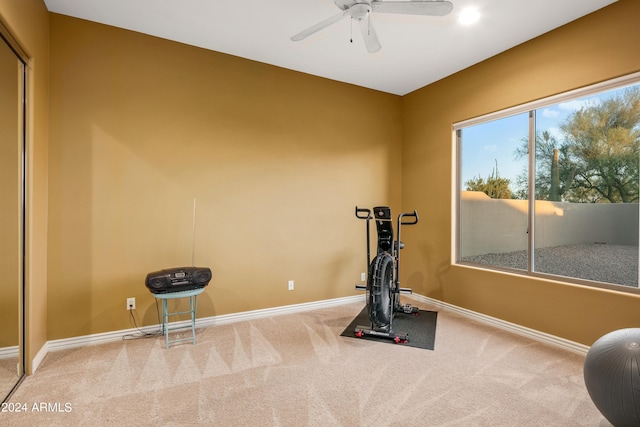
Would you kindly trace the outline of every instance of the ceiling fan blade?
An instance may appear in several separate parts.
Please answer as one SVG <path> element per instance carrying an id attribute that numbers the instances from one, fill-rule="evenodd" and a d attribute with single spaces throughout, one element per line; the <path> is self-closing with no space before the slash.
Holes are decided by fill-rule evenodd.
<path id="1" fill-rule="evenodd" d="M 327 27 L 341 20 L 348 12 L 348 10 L 345 10 L 310 27 L 298 33 L 291 37 L 291 41 L 299 41 Z"/>
<path id="2" fill-rule="evenodd" d="M 402 1 L 377 1 L 375 0 L 371 2 L 374 11 L 380 13 L 389 13 L 413 15 L 444 16 L 450 13 L 453 9 L 453 5 L 450 1 L 428 0 Z"/>
<path id="3" fill-rule="evenodd" d="M 368 52 L 373 53 L 377 52 L 381 49 L 381 45 L 374 27 L 371 21 L 371 17 L 370 13 L 366 19 L 360 19 L 359 22 L 361 30 L 364 40 Z"/>

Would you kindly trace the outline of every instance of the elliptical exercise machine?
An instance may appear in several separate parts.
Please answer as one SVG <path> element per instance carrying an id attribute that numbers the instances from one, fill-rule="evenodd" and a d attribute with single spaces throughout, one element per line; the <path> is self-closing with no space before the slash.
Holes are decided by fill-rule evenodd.
<path id="1" fill-rule="evenodd" d="M 399 287 L 400 250 L 405 246 L 400 240 L 402 225 L 415 225 L 419 221 L 417 210 L 410 213 L 401 213 L 397 219 L 397 237 L 395 241 L 390 207 L 374 207 L 372 210 L 355 206 L 355 214 L 357 218 L 366 220 L 367 248 L 367 266 L 368 276 L 366 285 L 356 285 L 356 290 L 366 290 L 367 294 L 366 303 L 371 327 L 357 325 L 354 332 L 357 337 L 368 335 L 392 339 L 397 343 L 404 343 L 408 341 L 408 333 L 393 331 L 393 317 L 396 312 L 418 315 L 419 309 L 408 304 L 400 305 L 399 293 L 412 293 L 411 289 Z M 370 222 L 374 217 L 378 234 L 376 256 L 371 261 L 370 246 Z M 403 218 L 414 218 L 407 221 Z"/>

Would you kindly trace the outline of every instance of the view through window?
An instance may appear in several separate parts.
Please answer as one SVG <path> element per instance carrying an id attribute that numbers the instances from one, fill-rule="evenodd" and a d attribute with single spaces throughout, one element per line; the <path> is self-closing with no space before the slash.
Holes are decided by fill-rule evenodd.
<path id="1" fill-rule="evenodd" d="M 603 85 L 455 125 L 458 162 L 457 262 L 536 275 L 551 275 L 555 278 L 587 284 L 624 289 L 638 289 L 639 192 L 640 140 L 640 76 L 633 76 L 613 84 Z"/>

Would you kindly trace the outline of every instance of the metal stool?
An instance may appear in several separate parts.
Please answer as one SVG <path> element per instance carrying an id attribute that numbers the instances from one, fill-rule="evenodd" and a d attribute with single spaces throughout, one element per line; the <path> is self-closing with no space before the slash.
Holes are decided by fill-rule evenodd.
<path id="1" fill-rule="evenodd" d="M 195 327 L 196 313 L 197 296 L 204 291 L 204 287 L 185 291 L 163 293 L 165 294 L 154 294 L 155 298 L 162 300 L 162 332 L 165 337 L 166 350 L 168 349 L 170 344 L 191 340 L 196 345 Z M 187 311 L 169 313 L 168 308 L 168 299 L 188 298 L 189 298 L 190 309 Z M 191 314 L 191 325 L 169 328 L 169 316 L 183 315 L 186 314 Z M 191 338 L 182 338 L 169 341 L 169 332 L 191 328 L 192 334 Z"/>

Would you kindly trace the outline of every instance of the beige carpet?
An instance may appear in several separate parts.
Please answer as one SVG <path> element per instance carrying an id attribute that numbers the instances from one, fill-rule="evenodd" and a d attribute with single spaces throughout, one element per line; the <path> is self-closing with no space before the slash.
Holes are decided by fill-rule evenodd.
<path id="1" fill-rule="evenodd" d="M 62 426 L 93 425 L 173 426 L 196 425 L 227 426 L 533 426 L 610 426 L 589 399 L 582 377 L 583 357 L 480 324 L 439 309 L 434 351 L 343 337 L 339 334 L 363 308 L 362 303 L 352 303 L 330 308 L 197 329 L 197 345 L 183 343 L 165 350 L 163 337 L 119 342 L 49 353 L 36 373 L 25 380 L 9 401 L 13 404 L 25 404 L 27 411 L 19 413 L 0 413 L 0 426 Z M 417 302 L 422 309 L 436 309 Z"/>

